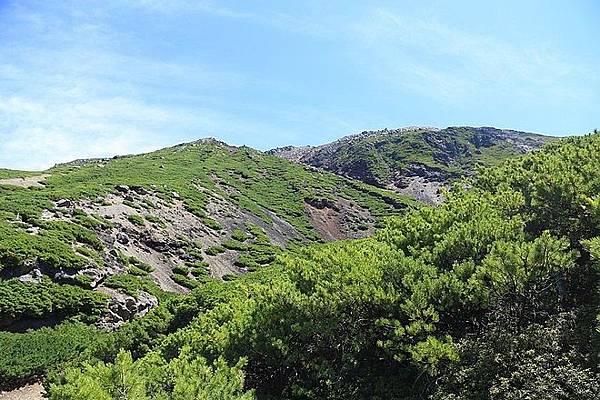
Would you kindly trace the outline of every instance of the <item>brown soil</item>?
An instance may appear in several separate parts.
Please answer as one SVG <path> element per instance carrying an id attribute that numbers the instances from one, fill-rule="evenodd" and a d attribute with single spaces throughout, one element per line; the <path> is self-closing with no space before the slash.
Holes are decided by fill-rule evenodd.
<path id="1" fill-rule="evenodd" d="M 317 207 L 311 204 L 305 203 L 305 208 L 312 225 L 326 241 L 330 241 L 364 237 L 373 233 L 374 225 L 373 219 L 368 211 L 362 208 L 356 204 L 344 199 L 338 199 L 335 203 L 335 207 Z M 359 225 L 366 225 L 368 229 L 362 230 L 354 229 Z"/>

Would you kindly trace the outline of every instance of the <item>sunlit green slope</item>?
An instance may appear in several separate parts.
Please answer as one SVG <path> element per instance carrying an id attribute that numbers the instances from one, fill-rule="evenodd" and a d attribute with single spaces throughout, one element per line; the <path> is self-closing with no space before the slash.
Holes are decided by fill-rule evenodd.
<path id="1" fill-rule="evenodd" d="M 557 142 L 543 151 L 483 172 L 471 181 L 468 190 L 453 192 L 441 207 L 416 210 L 393 219 L 373 238 L 314 246 L 279 258 L 276 265 L 228 283 L 203 285 L 180 303 L 173 303 L 113 334 L 114 341 L 92 354 L 110 363 L 82 368 L 74 365 L 51 391 L 55 399 L 117 398 L 109 393 L 120 390 L 153 399 L 221 398 L 296 399 L 503 399 L 595 399 L 599 396 L 598 335 L 596 318 L 599 310 L 597 259 L 600 254 L 600 136 L 596 135 Z M 127 375 L 127 382 L 111 378 L 118 371 Z M 150 323 L 160 317 L 166 324 Z M 134 362 L 127 351 L 141 358 Z M 127 350 L 114 358 L 121 347 Z"/>

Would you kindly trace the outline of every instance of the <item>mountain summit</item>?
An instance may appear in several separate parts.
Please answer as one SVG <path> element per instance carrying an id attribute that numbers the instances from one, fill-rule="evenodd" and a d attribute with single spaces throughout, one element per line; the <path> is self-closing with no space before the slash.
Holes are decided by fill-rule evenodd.
<path id="1" fill-rule="evenodd" d="M 362 181 L 366 183 L 398 192 L 431 204 L 438 204 L 442 199 L 441 189 L 457 178 L 472 174 L 480 166 L 487 167 L 496 165 L 508 158 L 526 153 L 539 148 L 555 138 L 532 133 L 486 127 L 450 127 L 443 129 L 428 127 L 407 127 L 398 129 L 387 129 L 361 132 L 324 145 L 299 147 L 289 146 L 270 150 L 269 153 L 286 159 L 319 168 Z"/>

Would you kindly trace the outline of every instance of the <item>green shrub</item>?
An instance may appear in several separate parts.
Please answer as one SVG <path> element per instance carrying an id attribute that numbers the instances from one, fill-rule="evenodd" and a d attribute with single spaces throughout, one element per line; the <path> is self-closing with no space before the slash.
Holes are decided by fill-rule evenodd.
<path id="1" fill-rule="evenodd" d="M 73 317 L 78 317 L 86 321 L 94 321 L 106 307 L 106 297 L 100 293 L 84 289 L 77 286 L 56 284 L 47 279 L 39 283 L 26 283 L 13 279 L 0 282 L 0 321 L 17 321 L 31 319 L 44 319 L 50 317 L 57 320 Z"/>
<path id="2" fill-rule="evenodd" d="M 171 277 L 176 283 L 184 287 L 191 289 L 196 288 L 199 284 L 196 280 L 180 274 L 173 274 Z"/>
<path id="3" fill-rule="evenodd" d="M 190 271 L 189 268 L 179 265 L 177 266 L 176 266 L 172 269 L 173 273 L 183 275 L 185 276 L 189 274 Z"/>
<path id="4" fill-rule="evenodd" d="M 237 228 L 235 229 L 234 229 L 231 235 L 231 238 L 240 242 L 243 242 L 247 240 L 248 239 L 248 235 L 245 232 L 238 228 Z"/>
<path id="5" fill-rule="evenodd" d="M 210 218 L 206 217 L 202 219 L 203 224 L 212 229 L 218 231 L 222 230 L 222 226 L 216 221 Z"/>
<path id="6" fill-rule="evenodd" d="M 62 363 L 80 358 L 85 359 L 91 350 L 99 346 L 106 338 L 108 334 L 82 324 L 65 323 L 54 328 L 42 328 L 28 333 L 16 333 L 0 332 L 0 389 L 7 389 L 18 383 L 22 383 L 34 376 L 41 376 L 49 370 Z"/>
<path id="7" fill-rule="evenodd" d="M 163 219 L 159 217 L 154 215 L 145 215 L 144 217 L 148 222 L 153 223 L 161 227 L 165 227 L 166 225 L 166 224 Z"/>
<path id="8" fill-rule="evenodd" d="M 206 359 L 181 357 L 166 363 L 158 357 L 135 362 L 128 352 L 121 352 L 116 356 L 114 364 L 85 364 L 82 369 L 72 368 L 66 371 L 63 385 L 50 387 L 51 400 L 88 400 L 125 398 L 134 399 L 162 400 L 168 398 L 186 400 L 197 399 L 254 400 L 253 392 L 244 390 L 244 375 L 241 370 L 243 364 L 242 360 L 232 368 L 221 358 L 210 364 Z"/>
<path id="9" fill-rule="evenodd" d="M 146 289 L 146 282 L 139 277 L 134 275 L 128 274 L 124 274 L 120 275 L 116 275 L 110 276 L 104 280 L 104 285 L 111 288 L 120 290 L 129 295 L 135 297 L 137 297 L 140 291 Z"/>
<path id="10" fill-rule="evenodd" d="M 225 241 L 222 245 L 225 248 L 230 250 L 243 251 L 247 248 L 245 244 L 237 240 L 231 239 Z"/>
<path id="11" fill-rule="evenodd" d="M 130 257 L 129 258 L 129 263 L 134 266 L 148 273 L 150 273 L 154 271 L 154 267 L 149 264 L 139 260 L 132 256 Z"/>
<path id="12" fill-rule="evenodd" d="M 136 214 L 131 214 L 133 215 L 128 215 L 127 218 L 129 221 L 135 225 L 140 226 L 144 226 L 145 224 L 144 218 L 140 215 Z"/>
<path id="13" fill-rule="evenodd" d="M 226 250 L 224 247 L 216 245 L 217 246 L 212 246 L 208 248 L 205 252 L 207 255 L 214 256 L 225 252 Z"/>
<path id="14" fill-rule="evenodd" d="M 91 288 L 93 282 L 92 278 L 86 275 L 79 274 L 75 276 L 74 280 L 77 285 L 87 289 Z"/>

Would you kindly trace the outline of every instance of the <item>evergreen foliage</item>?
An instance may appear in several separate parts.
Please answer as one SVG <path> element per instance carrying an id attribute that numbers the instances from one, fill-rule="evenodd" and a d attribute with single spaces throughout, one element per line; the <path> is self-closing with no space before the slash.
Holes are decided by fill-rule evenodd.
<path id="1" fill-rule="evenodd" d="M 206 226 L 223 234 L 225 247 L 246 252 L 242 261 L 256 268 L 274 260 L 275 246 L 263 246 L 259 249 L 254 242 L 241 244 L 247 239 L 243 231 L 229 232 L 210 216 L 206 208 L 211 201 L 225 202 L 231 208 L 271 224 L 275 216 L 290 224 L 298 234 L 298 240 L 307 243 L 319 238 L 304 209 L 304 193 L 336 192 L 338 196 L 351 199 L 380 217 L 398 212 L 414 204 L 411 200 L 386 192 L 375 195 L 363 188 L 355 188 L 351 181 L 329 173 L 319 173 L 245 147 L 237 148 L 212 140 L 205 140 L 177 146 L 146 154 L 99 160 L 80 161 L 56 166 L 44 172 L 39 184 L 29 187 L 21 187 L 0 181 L 0 294 L 0 316 L 6 320 L 0 326 L 15 325 L 22 319 L 26 328 L 29 318 L 52 325 L 75 316 L 92 323 L 104 298 L 91 290 L 98 283 L 133 294 L 149 287 L 148 280 L 139 279 L 152 272 L 152 266 L 120 256 L 119 261 L 128 273 L 109 277 L 99 282 L 90 276 L 103 276 L 101 271 L 111 260 L 110 249 L 104 247 L 109 230 L 116 226 L 109 219 L 84 211 L 81 204 L 104 204 L 110 194 L 122 194 L 124 205 L 136 208 L 136 213 L 128 216 L 128 220 L 138 228 L 151 227 L 164 228 L 167 222 L 152 212 L 156 205 L 145 197 L 145 202 L 134 202 L 124 192 L 129 190 L 155 195 L 169 206 L 177 202 L 201 218 Z M 194 288 L 209 278 L 195 265 L 194 276 L 203 278 L 197 280 L 186 274 L 174 274 L 173 279 L 184 287 Z M 0 179 L 37 176 L 41 173 L 0 170 Z M 201 249 L 195 249 L 188 260 L 201 262 Z M 207 255 L 227 251 L 221 245 L 207 250 Z M 35 284 L 41 274 L 44 282 Z M 24 282 L 12 281 L 25 276 Z"/>
<path id="2" fill-rule="evenodd" d="M 598 399 L 600 337 L 598 333 L 598 262 L 600 255 L 600 136 L 594 135 L 558 142 L 541 151 L 481 172 L 476 177 L 455 187 L 441 207 L 424 207 L 393 218 L 372 238 L 304 247 L 280 254 L 274 264 L 229 282 L 209 282 L 194 289 L 188 296 L 169 301 L 145 317 L 122 328 L 100 347 L 98 353 L 82 363 L 78 360 L 51 379 L 50 391 L 52 400 L 91 399 L 383 399 Z"/>

